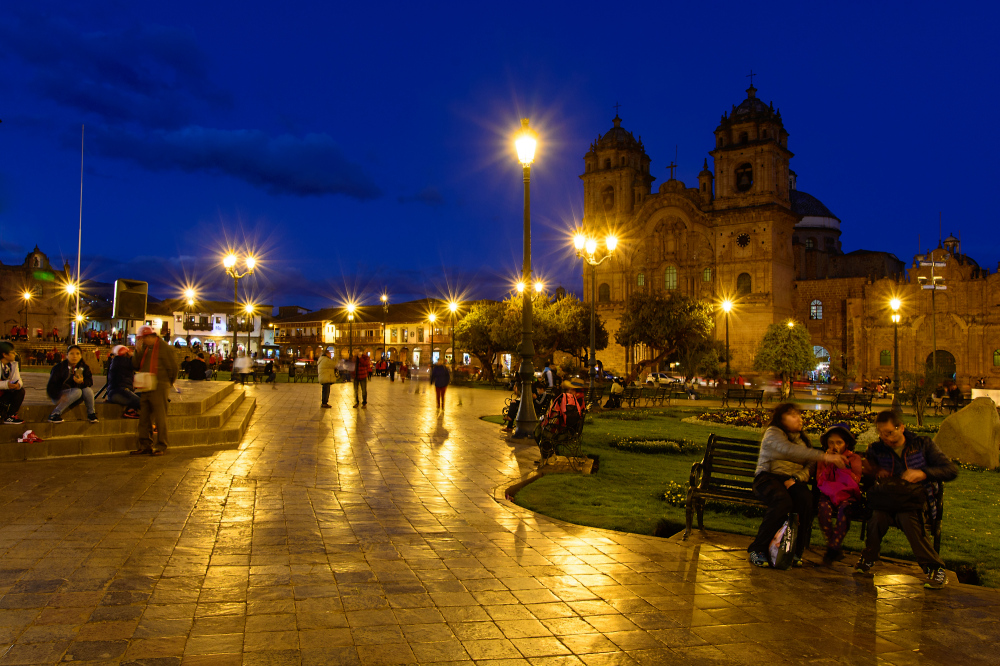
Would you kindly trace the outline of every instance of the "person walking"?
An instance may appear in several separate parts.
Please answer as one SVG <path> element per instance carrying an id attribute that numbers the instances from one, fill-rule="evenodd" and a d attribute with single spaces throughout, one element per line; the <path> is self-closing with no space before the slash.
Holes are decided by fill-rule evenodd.
<path id="1" fill-rule="evenodd" d="M 275 364 L 273 359 L 268 359 L 264 368 L 265 381 L 272 383 L 272 389 L 277 390 Z"/>
<path id="2" fill-rule="evenodd" d="M 391 382 L 394 382 L 397 368 L 397 364 L 395 360 L 390 360 L 388 364 L 388 372 Z"/>
<path id="3" fill-rule="evenodd" d="M 358 392 L 360 387 L 362 400 L 361 407 L 366 409 L 367 405 L 368 390 L 367 392 L 368 377 L 371 373 L 371 362 L 367 354 L 359 354 L 354 358 L 353 388 L 354 387 L 355 402 L 353 407 L 358 408 Z"/>
<path id="4" fill-rule="evenodd" d="M 63 421 L 61 414 L 69 407 L 82 399 L 86 405 L 89 423 L 97 423 L 98 419 L 94 405 L 93 380 L 90 368 L 82 359 L 83 355 L 82 350 L 78 345 L 71 345 L 67 351 L 67 358 L 52 367 L 46 389 L 47 395 L 57 404 L 48 418 L 49 422 L 58 423 Z"/>
<path id="5" fill-rule="evenodd" d="M 445 396 L 447 387 L 450 382 L 450 373 L 444 362 L 444 358 L 440 357 L 437 362 L 432 366 L 430 374 L 430 381 L 435 387 L 437 409 L 443 410 L 445 405 Z"/>
<path id="6" fill-rule="evenodd" d="M 329 402 L 330 386 L 337 381 L 337 368 L 328 350 L 324 350 L 317 363 L 317 372 L 318 380 L 321 385 L 321 408 L 331 408 Z"/>
<path id="7" fill-rule="evenodd" d="M 238 357 L 235 359 L 232 372 L 234 381 L 238 376 L 241 385 L 245 385 L 246 379 L 248 374 L 252 374 L 251 361 L 248 355 L 244 353 L 240 353 Z"/>
<path id="8" fill-rule="evenodd" d="M 405 382 L 409 377 L 409 367 L 405 359 L 401 361 L 399 370 L 401 383 L 405 383 Z"/>
<path id="9" fill-rule="evenodd" d="M 162 341 L 151 326 L 140 326 L 137 336 L 136 351 L 132 359 L 133 368 L 137 373 L 144 373 L 134 387 L 140 390 L 140 417 L 137 447 L 130 455 L 147 455 L 159 456 L 164 454 L 168 447 L 168 434 L 167 417 L 168 389 L 175 383 L 178 373 L 178 365 L 170 346 Z M 156 428 L 157 442 L 155 448 L 153 442 L 153 430 L 154 424 Z"/>
<path id="10" fill-rule="evenodd" d="M 18 425 L 24 422 L 17 414 L 25 396 L 25 390 L 21 381 L 14 345 L 7 341 L 1 341 L 0 346 L 0 423 L 7 425 Z"/>
<path id="11" fill-rule="evenodd" d="M 133 390 L 134 369 L 130 352 L 128 348 L 118 344 L 111 351 L 111 361 L 107 376 L 107 402 L 124 406 L 123 418 L 138 419 L 141 402 L 139 397 Z"/>

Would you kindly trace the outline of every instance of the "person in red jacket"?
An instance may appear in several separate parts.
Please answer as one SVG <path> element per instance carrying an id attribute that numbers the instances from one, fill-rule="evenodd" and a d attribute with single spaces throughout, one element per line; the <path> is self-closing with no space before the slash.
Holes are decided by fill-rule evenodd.
<path id="1" fill-rule="evenodd" d="M 358 407 L 358 391 L 360 386 L 362 394 L 362 399 L 361 406 L 366 409 L 368 396 L 367 385 L 368 378 L 371 373 L 371 362 L 367 354 L 359 354 L 354 358 L 353 388 L 354 386 L 355 402 L 353 407 Z"/>

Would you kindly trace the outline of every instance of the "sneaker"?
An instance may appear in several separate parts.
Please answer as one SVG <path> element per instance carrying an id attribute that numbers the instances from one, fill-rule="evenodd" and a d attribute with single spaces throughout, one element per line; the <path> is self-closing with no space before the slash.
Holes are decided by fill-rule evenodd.
<path id="1" fill-rule="evenodd" d="M 753 565 L 759 567 L 766 568 L 771 566 L 769 559 L 765 553 L 759 552 L 750 552 L 749 557 L 749 562 Z"/>
<path id="2" fill-rule="evenodd" d="M 859 574 L 866 575 L 871 575 L 871 569 L 875 562 L 865 560 L 862 556 L 855 566 L 855 572 Z"/>
<path id="3" fill-rule="evenodd" d="M 792 567 L 800 568 L 804 565 L 802 557 L 796 556 L 793 559 L 792 563 Z"/>
<path id="4" fill-rule="evenodd" d="M 53 413 L 49 416 L 47 420 L 52 423 L 60 423 L 64 421 L 60 414 Z"/>
<path id="5" fill-rule="evenodd" d="M 357 403 L 356 403 L 351 407 L 356 408 L 360 405 Z"/>
<path id="6" fill-rule="evenodd" d="M 923 586 L 927 589 L 942 589 L 947 583 L 947 579 L 946 570 L 943 568 L 936 568 L 931 571 L 927 581 Z"/>
<path id="7" fill-rule="evenodd" d="M 4 419 L 2 423 L 6 425 L 18 424 L 22 424 L 25 422 L 19 416 L 15 414 Z"/>
<path id="8" fill-rule="evenodd" d="M 140 417 L 138 411 L 129 409 L 123 413 L 123 417 L 129 419 L 139 419 Z"/>
<path id="9" fill-rule="evenodd" d="M 96 413 L 92 413 L 94 414 L 88 414 L 88 421 L 91 423 L 98 423 L 99 421 L 98 417 Z"/>
<path id="10" fill-rule="evenodd" d="M 329 404 L 327 403 L 322 403 L 321 406 L 321 408 L 331 408 L 333 407 Z"/>

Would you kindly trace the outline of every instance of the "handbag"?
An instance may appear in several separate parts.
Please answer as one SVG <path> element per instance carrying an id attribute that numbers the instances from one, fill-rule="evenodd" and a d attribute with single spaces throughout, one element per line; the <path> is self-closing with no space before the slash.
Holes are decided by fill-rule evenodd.
<path id="1" fill-rule="evenodd" d="M 923 485 L 918 483 L 910 483 L 898 477 L 886 477 L 877 480 L 868 493 L 868 505 L 870 509 L 892 514 L 903 512 L 921 511 L 927 500 L 927 494 Z"/>
<path id="2" fill-rule="evenodd" d="M 135 372 L 133 380 L 133 387 L 136 392 L 149 392 L 155 390 L 157 385 L 156 365 L 158 354 L 154 354 L 151 359 L 149 372 Z M 144 352 L 140 367 L 145 362 L 146 354 L 149 353 L 148 347 Z M 157 339 L 156 346 L 159 342 Z"/>
<path id="3" fill-rule="evenodd" d="M 782 570 L 786 570 L 790 568 L 794 560 L 794 550 L 798 535 L 798 517 L 797 513 L 790 513 L 788 518 L 772 539 L 769 548 L 770 559 L 773 567 Z"/>

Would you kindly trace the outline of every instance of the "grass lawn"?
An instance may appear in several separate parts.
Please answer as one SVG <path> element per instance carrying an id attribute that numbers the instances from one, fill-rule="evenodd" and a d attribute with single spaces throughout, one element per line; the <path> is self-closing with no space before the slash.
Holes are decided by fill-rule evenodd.
<path id="1" fill-rule="evenodd" d="M 599 472 L 591 476 L 568 475 L 548 475 L 523 488 L 515 497 L 515 503 L 533 511 L 572 523 L 625 532 L 652 535 L 663 520 L 670 532 L 683 529 L 685 517 L 684 508 L 669 504 L 662 496 L 670 481 L 687 487 L 691 465 L 702 458 L 703 454 L 655 455 L 620 451 L 610 446 L 611 442 L 621 437 L 684 439 L 705 443 L 710 433 L 757 440 L 760 434 L 721 426 L 683 423 L 682 419 L 703 411 L 704 407 L 685 407 L 641 410 L 642 420 L 620 420 L 616 418 L 590 418 L 584 432 L 584 451 L 601 456 Z M 985 586 L 1000 587 L 1000 558 L 995 547 L 998 539 L 992 535 L 993 518 L 1000 509 L 1000 473 L 962 470 L 958 478 L 946 485 L 941 555 L 952 570 L 963 564 L 975 566 Z M 703 516 L 708 529 L 748 535 L 755 534 L 761 513 L 752 509 L 715 509 L 709 504 Z M 912 560 L 908 544 L 900 531 L 892 529 L 883 542 L 883 555 Z M 859 526 L 854 524 L 845 542 L 846 549 L 861 551 Z M 815 523 L 812 542 L 815 547 L 826 543 Z M 926 424 L 939 423 L 941 419 L 925 419 Z M 499 416 L 485 418 L 499 423 Z"/>

